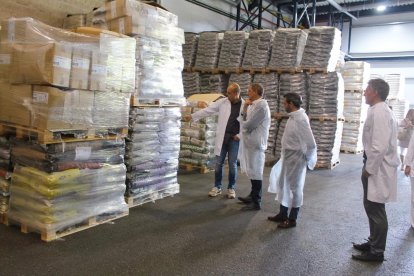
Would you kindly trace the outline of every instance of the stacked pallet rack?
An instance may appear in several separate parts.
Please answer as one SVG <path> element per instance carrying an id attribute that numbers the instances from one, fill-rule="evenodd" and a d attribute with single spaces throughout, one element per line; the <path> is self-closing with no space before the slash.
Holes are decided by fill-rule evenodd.
<path id="1" fill-rule="evenodd" d="M 30 18 L 13 18 L 2 22 L 0 50 L 3 52 L 12 49 L 9 78 L 3 78 L 0 82 L 0 95 L 2 106 L 0 114 L 1 136 L 9 138 L 11 146 L 11 160 L 14 168 L 10 188 L 10 208 L 3 222 L 7 225 L 18 225 L 23 233 L 39 232 L 43 241 L 51 241 L 128 215 L 128 208 L 124 200 L 126 169 L 124 162 L 125 143 L 123 139 L 127 132 L 129 104 L 129 91 L 135 84 L 129 78 L 135 75 L 135 67 L 128 67 L 128 54 L 134 54 L 136 42 L 128 38 L 113 37 L 109 35 L 88 36 L 69 32 L 46 25 Z M 110 44 L 116 44 L 121 55 L 111 49 Z"/>
<path id="2" fill-rule="evenodd" d="M 363 126 L 367 115 L 368 105 L 365 104 L 364 91 L 370 76 L 370 67 L 369 63 L 363 62 L 346 62 L 344 68 L 343 73 L 345 93 L 344 94 L 344 117 L 345 119 L 341 145 L 341 152 L 345 153 L 358 154 L 363 153 L 362 136 Z"/>
<path id="3" fill-rule="evenodd" d="M 311 128 L 313 132 L 317 146 L 318 161 L 315 167 L 333 169 L 340 163 L 339 156 L 344 120 L 343 116 L 344 86 L 342 77 L 340 73 L 335 72 L 340 53 L 341 34 L 339 30 L 333 27 L 312 27 L 309 31 L 301 63 L 301 69 L 307 73 L 308 79 L 309 104 L 308 113 L 310 120 Z"/>
<path id="4" fill-rule="evenodd" d="M 107 23 L 112 31 L 116 31 L 132 37 L 136 40 L 137 46 L 135 55 L 136 79 L 135 90 L 131 99 L 131 106 L 129 116 L 129 132 L 126 140 L 127 190 L 125 194 L 125 199 L 130 208 L 171 196 L 179 193 L 179 186 L 177 177 L 180 142 L 180 106 L 185 104 L 182 76 L 183 71 L 191 72 L 193 52 L 197 44 L 197 35 L 184 35 L 184 31 L 177 27 L 178 23 L 177 16 L 157 6 L 131 0 L 124 1 L 110 1 L 105 4 Z M 183 60 L 182 50 L 185 39 L 192 42 L 190 47 L 183 47 L 191 52 L 185 54 L 187 60 Z M 131 20 L 131 25 L 126 28 L 124 24 L 125 20 Z"/>

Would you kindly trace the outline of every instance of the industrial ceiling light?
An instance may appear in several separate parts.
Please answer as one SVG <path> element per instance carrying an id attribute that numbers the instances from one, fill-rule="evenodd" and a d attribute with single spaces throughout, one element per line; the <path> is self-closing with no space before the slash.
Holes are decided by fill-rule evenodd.
<path id="1" fill-rule="evenodd" d="M 377 7 L 377 11 L 381 12 L 384 11 L 385 11 L 386 7 L 385 5 L 380 5 Z"/>

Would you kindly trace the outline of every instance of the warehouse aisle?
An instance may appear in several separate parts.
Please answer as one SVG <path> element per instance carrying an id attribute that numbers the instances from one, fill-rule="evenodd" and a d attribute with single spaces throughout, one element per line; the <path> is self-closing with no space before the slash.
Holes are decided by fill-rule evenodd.
<path id="1" fill-rule="evenodd" d="M 387 261 L 382 264 L 366 264 L 351 260 L 352 241 L 361 242 L 368 234 L 368 226 L 361 199 L 362 189 L 359 178 L 361 169 L 361 155 L 341 155 L 341 165 L 332 171 L 322 170 L 309 173 L 305 187 L 304 205 L 296 228 L 284 230 L 277 229 L 276 224 L 265 219 L 278 209 L 272 195 L 264 192 L 264 209 L 259 212 L 241 212 L 236 200 L 227 200 L 224 196 L 212 199 L 206 197 L 214 178 L 213 174 L 185 174 L 180 176 L 181 193 L 172 198 L 168 198 L 130 210 L 130 216 L 67 237 L 63 240 L 48 243 L 42 242 L 37 234 L 21 234 L 17 228 L 0 225 L 0 275 L 7 275 L 93 275 L 277 275 L 412 275 L 414 268 L 414 231 L 409 225 L 410 191 L 409 180 L 400 173 L 399 178 L 398 203 L 388 204 L 389 234 L 385 257 Z M 249 188 L 246 177 L 241 174 L 238 189 L 239 194 L 247 195 Z M 270 168 L 266 168 L 265 175 L 269 174 Z"/>

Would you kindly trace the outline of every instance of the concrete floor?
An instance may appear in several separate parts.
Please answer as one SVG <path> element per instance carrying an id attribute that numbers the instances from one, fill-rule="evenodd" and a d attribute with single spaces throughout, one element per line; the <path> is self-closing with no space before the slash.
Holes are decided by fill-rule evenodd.
<path id="1" fill-rule="evenodd" d="M 258 212 L 241 212 L 236 200 L 228 200 L 222 196 L 211 199 L 206 196 L 213 183 L 214 174 L 180 174 L 181 194 L 131 209 L 128 217 L 68 236 L 61 240 L 49 243 L 42 242 L 38 234 L 21 234 L 17 228 L 0 225 L 0 275 L 288 275 L 414 275 L 414 231 L 409 224 L 410 204 L 410 181 L 400 173 L 399 178 L 398 203 L 387 204 L 389 226 L 388 243 L 383 264 L 368 264 L 351 260 L 352 241 L 362 242 L 368 235 L 367 219 L 362 206 L 362 187 L 360 181 L 361 155 L 341 155 L 341 164 L 333 170 L 320 170 L 307 173 L 304 201 L 297 227 L 285 230 L 277 229 L 276 224 L 266 220 L 267 216 L 274 214 L 278 208 L 273 196 L 265 191 L 263 210 Z M 247 195 L 250 185 L 245 176 L 240 174 L 237 191 L 241 195 Z M 265 175 L 269 174 L 270 168 L 266 168 Z"/>

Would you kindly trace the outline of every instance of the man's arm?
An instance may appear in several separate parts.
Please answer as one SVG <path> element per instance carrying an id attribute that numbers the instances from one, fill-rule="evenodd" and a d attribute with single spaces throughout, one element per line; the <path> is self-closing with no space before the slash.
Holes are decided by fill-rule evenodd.
<path id="1" fill-rule="evenodd" d="M 381 111 L 374 114 L 372 128 L 372 138 L 370 148 L 366 149 L 367 157 L 367 161 L 365 165 L 366 175 L 367 176 L 377 173 L 388 149 L 393 126 L 390 125 L 391 119 L 385 111 L 381 110 Z"/>
<path id="2" fill-rule="evenodd" d="M 188 119 L 192 120 L 191 119 L 195 122 L 203 118 L 218 114 L 221 104 L 223 104 L 225 99 L 221 99 L 213 103 L 209 106 L 192 114 L 190 118 Z"/>
<path id="3" fill-rule="evenodd" d="M 240 123 L 244 129 L 245 129 L 249 132 L 251 132 L 253 130 L 265 120 L 267 111 L 266 106 L 262 105 L 264 106 L 260 106 L 260 108 L 256 109 L 251 113 L 253 114 L 249 114 L 249 118 L 245 120 L 240 121 Z"/>

